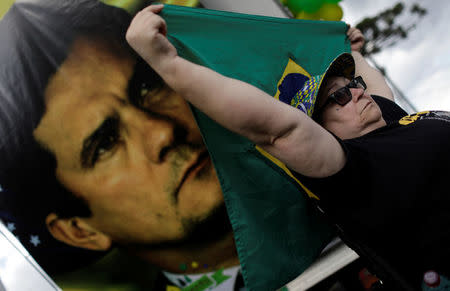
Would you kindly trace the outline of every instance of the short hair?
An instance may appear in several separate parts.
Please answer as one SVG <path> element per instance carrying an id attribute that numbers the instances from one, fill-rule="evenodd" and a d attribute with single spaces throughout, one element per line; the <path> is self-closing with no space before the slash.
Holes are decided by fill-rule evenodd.
<path id="1" fill-rule="evenodd" d="M 4 189 L 0 194 L 0 218 L 6 221 L 13 218 L 29 228 L 50 236 L 45 227 L 45 217 L 53 211 L 61 217 L 91 216 L 89 208 L 84 200 L 72 194 L 59 183 L 55 176 L 56 164 L 55 157 L 47 150 L 36 142 L 33 136 L 33 132 L 45 112 L 44 92 L 48 81 L 65 59 L 74 40 L 79 36 L 84 35 L 90 37 L 101 36 L 120 45 L 131 52 L 124 37 L 132 16 L 124 10 L 107 5 L 95 0 L 55 0 L 37 1 L 25 0 L 16 2 L 0 22 L 0 38 L 2 42 L 0 49 L 0 60 L 2 64 L 0 71 L 0 185 Z M 50 249 L 43 252 L 30 252 L 46 271 L 53 272 L 72 268 L 76 262 L 68 262 L 66 257 L 57 260 L 54 250 L 55 242 L 50 242 Z M 62 249 L 61 245 L 56 244 L 57 248 Z"/>

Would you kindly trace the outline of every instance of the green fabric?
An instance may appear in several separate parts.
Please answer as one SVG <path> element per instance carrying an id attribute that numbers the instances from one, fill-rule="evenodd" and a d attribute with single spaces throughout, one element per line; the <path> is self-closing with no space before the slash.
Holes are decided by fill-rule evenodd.
<path id="1" fill-rule="evenodd" d="M 312 263 L 323 248 L 334 234 L 330 227 L 326 224 L 309 202 L 305 194 L 291 178 L 275 165 L 261 155 L 249 141 L 226 130 L 197 110 L 193 110 L 216 168 L 223 191 L 229 216 L 235 233 L 235 237 L 245 283 L 249 290 L 273 290 L 279 288 L 295 278 Z M 192 61 L 206 66 L 225 75 L 251 83 L 273 96 L 276 91 L 276 84 L 282 75 L 289 58 L 292 58 L 312 75 L 321 74 L 338 54 L 350 49 L 345 37 L 346 25 L 341 22 L 306 21 L 256 16 L 173 6 L 166 6 L 162 14 L 167 22 L 170 40 L 177 48 L 180 55 Z"/>

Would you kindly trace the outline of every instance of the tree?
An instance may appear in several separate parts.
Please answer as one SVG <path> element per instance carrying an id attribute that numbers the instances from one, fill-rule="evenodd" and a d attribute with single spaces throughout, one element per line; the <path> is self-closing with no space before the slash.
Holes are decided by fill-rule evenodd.
<path id="1" fill-rule="evenodd" d="M 389 47 L 395 44 L 401 39 L 405 39 L 410 31 L 415 28 L 417 21 L 427 13 L 426 9 L 415 3 L 410 6 L 409 15 L 405 15 L 404 12 L 408 10 L 402 2 L 399 2 L 391 8 L 385 10 L 373 17 L 367 17 L 355 26 L 362 31 L 366 39 L 366 42 L 362 50 L 362 55 L 370 55 L 375 54 L 387 47 Z"/>
<path id="2" fill-rule="evenodd" d="M 427 13 L 426 9 L 415 3 L 411 4 L 409 11 L 409 15 L 404 15 L 405 9 L 405 5 L 400 2 L 390 8 L 385 10 L 373 17 L 367 17 L 355 26 L 363 33 L 366 40 L 361 52 L 379 71 L 381 71 L 390 85 L 398 101 L 407 112 L 417 112 L 416 108 L 396 85 L 393 81 L 387 74 L 385 69 L 377 64 L 372 55 L 377 53 L 387 47 L 392 46 L 402 39 L 407 38 L 409 32 L 416 27 L 417 22 Z"/>

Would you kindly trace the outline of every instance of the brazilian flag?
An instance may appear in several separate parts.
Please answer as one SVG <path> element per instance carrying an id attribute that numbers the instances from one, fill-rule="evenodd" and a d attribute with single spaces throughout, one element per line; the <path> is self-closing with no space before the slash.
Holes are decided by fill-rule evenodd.
<path id="1" fill-rule="evenodd" d="M 235 234 L 236 243 L 245 282 L 249 290 L 274 290 L 294 279 L 316 259 L 321 250 L 334 235 L 332 230 L 312 206 L 307 195 L 295 180 L 286 173 L 283 169 L 260 153 L 250 141 L 226 130 L 193 107 L 196 118 L 217 171 L 224 195 L 228 212 Z M 167 22 L 170 41 L 177 47 L 179 55 L 194 62 L 208 67 L 224 75 L 247 82 L 274 96 L 277 91 L 277 85 L 290 58 L 312 76 L 322 74 L 330 62 L 339 54 L 350 49 L 345 36 L 346 24 L 342 22 L 312 21 L 284 19 L 240 14 L 167 5 L 161 14 Z"/>

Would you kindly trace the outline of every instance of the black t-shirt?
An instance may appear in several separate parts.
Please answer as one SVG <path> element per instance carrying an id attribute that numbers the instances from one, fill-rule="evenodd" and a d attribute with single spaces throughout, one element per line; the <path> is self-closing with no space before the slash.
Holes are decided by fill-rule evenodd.
<path id="1" fill-rule="evenodd" d="M 394 102 L 387 98 L 376 95 L 370 95 L 380 108 L 382 113 L 383 119 L 389 124 L 397 121 L 401 118 L 409 114 Z"/>
<path id="2" fill-rule="evenodd" d="M 446 275 L 450 274 L 450 178 L 450 112 L 423 112 L 412 115 L 358 138 L 340 141 L 348 160 L 342 170 L 331 177 L 315 179 L 298 175 L 299 179 L 316 195 L 320 198 L 319 204 L 333 223 L 337 224 L 344 235 L 363 249 L 370 249 L 370 256 L 378 257 L 402 277 L 415 286 L 420 286 L 421 277 L 426 270 L 433 269 Z"/>

